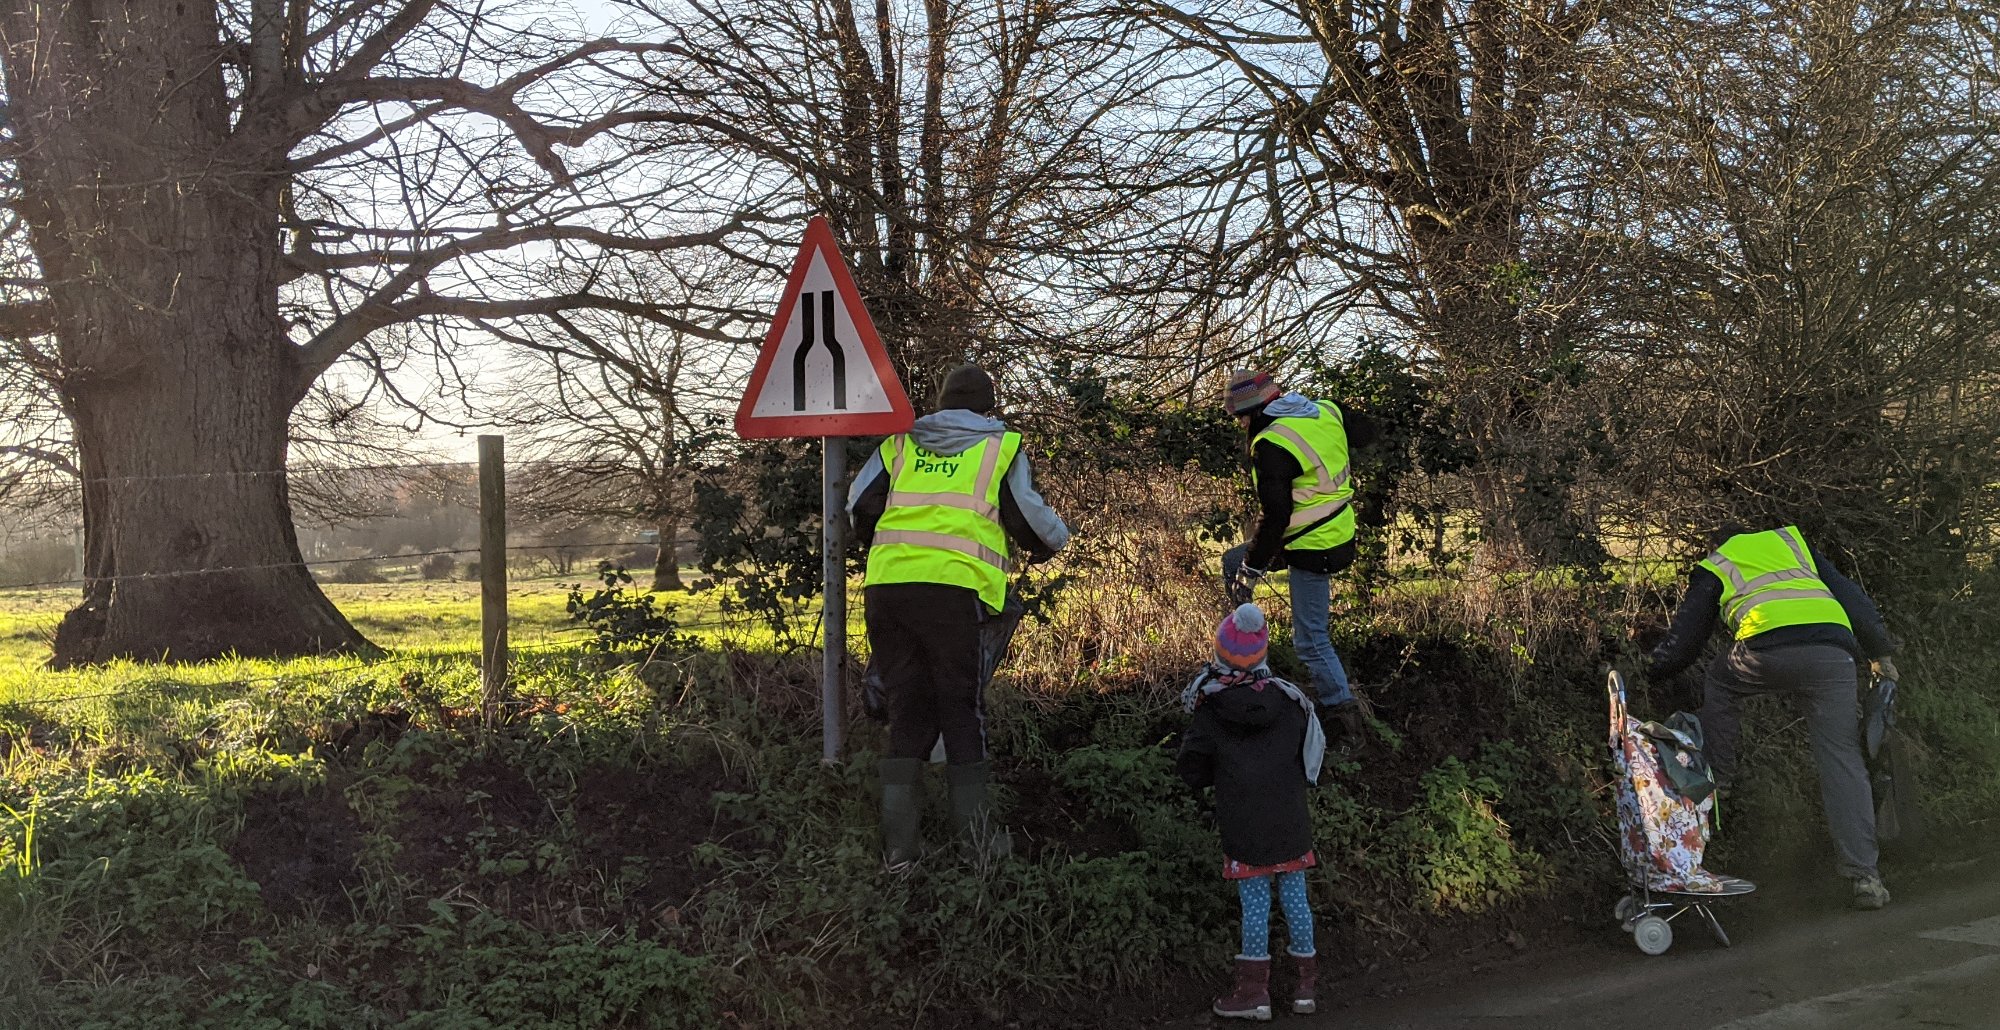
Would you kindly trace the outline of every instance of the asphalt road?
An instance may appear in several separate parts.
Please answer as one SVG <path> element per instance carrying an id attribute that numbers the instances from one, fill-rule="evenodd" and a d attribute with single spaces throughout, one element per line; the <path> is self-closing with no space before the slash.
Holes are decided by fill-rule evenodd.
<path id="1" fill-rule="evenodd" d="M 1323 997 L 1324 1013 L 1310 1018 L 1280 1013 L 1271 1025 L 1313 1030 L 1598 1030 L 1638 1026 L 1689 1030 L 2000 1030 L 2000 857 L 1938 867 L 1899 889 L 1895 904 L 1877 913 L 1853 912 L 1839 908 L 1838 884 L 1762 892 L 1720 911 L 1735 946 L 1724 949 L 1690 915 L 1674 922 L 1677 939 L 1665 956 L 1645 957 L 1607 916 L 1600 937 L 1556 949 L 1529 948 L 1516 958 L 1393 998 L 1344 999 Z"/>

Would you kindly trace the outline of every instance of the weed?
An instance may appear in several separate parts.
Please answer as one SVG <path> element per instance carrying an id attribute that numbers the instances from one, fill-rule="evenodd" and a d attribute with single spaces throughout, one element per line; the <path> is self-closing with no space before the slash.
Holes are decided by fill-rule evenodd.
<path id="1" fill-rule="evenodd" d="M 1421 777 L 1420 802 L 1389 828 L 1389 837 L 1405 850 L 1404 870 L 1423 905 L 1433 911 L 1480 912 L 1513 898 L 1533 882 L 1540 862 L 1534 854 L 1517 849 L 1508 827 L 1492 808 L 1501 788 L 1490 777 L 1475 775 L 1453 757 Z"/>
<path id="2" fill-rule="evenodd" d="M 624 567 L 607 561 L 599 563 L 598 575 L 603 585 L 586 596 L 581 585 L 571 587 L 566 604 L 570 619 L 591 633 L 586 649 L 604 655 L 635 653 L 652 655 L 691 651 L 698 645 L 678 630 L 674 605 L 660 605 L 652 594 L 630 590 L 633 579 Z"/>

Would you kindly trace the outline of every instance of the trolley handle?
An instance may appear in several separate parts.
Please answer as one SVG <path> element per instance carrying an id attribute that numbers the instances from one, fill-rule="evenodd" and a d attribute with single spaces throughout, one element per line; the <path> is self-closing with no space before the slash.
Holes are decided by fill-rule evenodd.
<path id="1" fill-rule="evenodd" d="M 1609 745 L 1615 750 L 1619 749 L 1627 718 L 1625 682 L 1621 673 L 1616 667 L 1607 667 L 1607 691 L 1609 703 L 1608 732 Z"/>

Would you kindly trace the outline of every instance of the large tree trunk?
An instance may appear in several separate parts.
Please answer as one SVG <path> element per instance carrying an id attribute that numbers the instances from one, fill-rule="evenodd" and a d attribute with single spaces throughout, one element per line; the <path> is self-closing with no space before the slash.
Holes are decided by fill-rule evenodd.
<path id="1" fill-rule="evenodd" d="M 76 389 L 79 450 L 96 455 L 105 476 L 86 521 L 87 545 L 94 563 L 84 601 L 59 627 L 53 663 L 59 666 L 118 658 L 202 660 L 232 653 L 262 657 L 361 649 L 367 644 L 322 593 L 303 563 L 291 519 L 284 469 L 289 393 L 270 373 L 287 371 L 255 360 L 221 372 L 231 357 L 244 357 L 248 348 L 231 349 L 228 326 L 210 326 L 173 335 L 174 361 L 147 364 L 146 371 L 82 384 Z"/>
<path id="2" fill-rule="evenodd" d="M 288 416 L 308 387 L 278 308 L 281 261 L 278 216 L 286 154 L 257 152 L 231 137 L 216 5 L 76 1 L 68 4 L 10 4 L 0 10 L 10 122 L 19 144 L 19 209 L 46 282 L 64 374 L 62 387 L 86 475 L 86 598 L 59 627 L 52 664 L 63 666 L 118 658 L 200 660 L 230 654 L 263 657 L 368 649 L 368 644 L 327 600 L 304 567 L 291 521 L 284 470 Z"/>
<path id="3" fill-rule="evenodd" d="M 661 515 L 656 523 L 659 538 L 652 590 L 656 592 L 677 592 L 686 589 L 679 570 L 677 539 L 679 528 L 679 519 L 677 513 L 669 512 Z"/>

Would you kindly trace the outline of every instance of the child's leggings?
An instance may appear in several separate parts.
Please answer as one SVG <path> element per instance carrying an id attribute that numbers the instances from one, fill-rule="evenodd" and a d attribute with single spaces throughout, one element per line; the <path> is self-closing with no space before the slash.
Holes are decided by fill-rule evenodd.
<path id="1" fill-rule="evenodd" d="M 1269 957 L 1270 917 L 1272 907 L 1272 874 L 1237 880 L 1243 913 L 1241 958 L 1264 959 Z M 1305 871 L 1296 870 L 1276 875 L 1278 898 L 1283 911 L 1291 955 L 1302 958 L 1316 955 L 1313 918 L 1308 903 Z"/>

